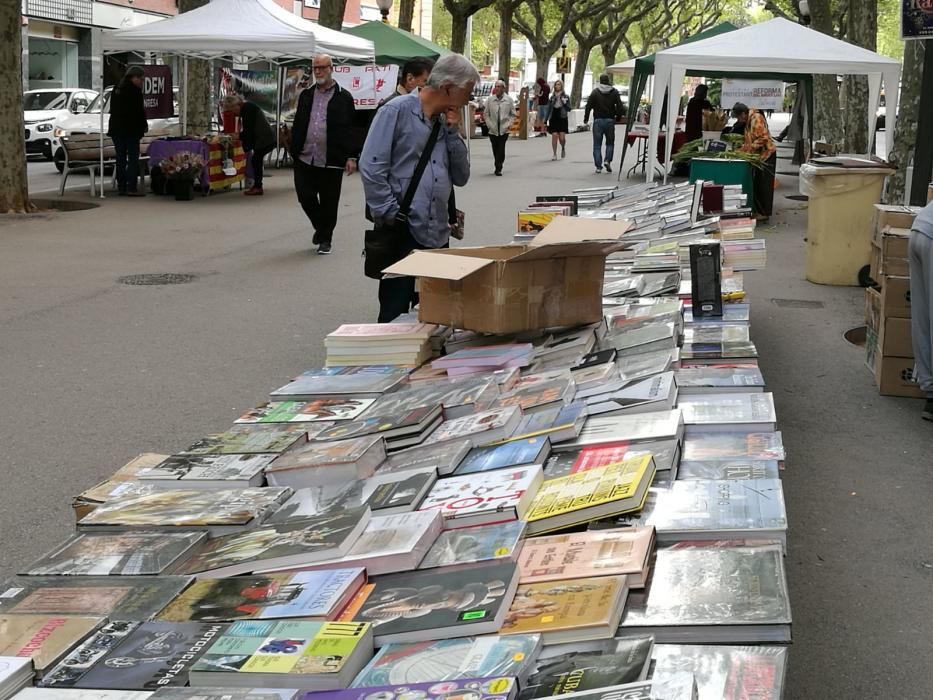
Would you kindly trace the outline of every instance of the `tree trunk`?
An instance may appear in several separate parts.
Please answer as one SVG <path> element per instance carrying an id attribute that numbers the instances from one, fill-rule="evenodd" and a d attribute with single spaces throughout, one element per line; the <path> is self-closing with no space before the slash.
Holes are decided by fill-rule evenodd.
<path id="1" fill-rule="evenodd" d="M 814 75 L 814 93 L 815 111 L 814 120 L 817 137 L 840 146 L 844 144 L 845 136 L 836 77 L 831 75 Z M 829 36 L 835 36 L 835 29 L 830 0 L 809 0 L 812 28 Z"/>
<path id="2" fill-rule="evenodd" d="M 593 45 L 580 43 L 578 39 L 578 49 L 573 74 L 571 96 L 571 105 L 578 108 L 581 104 L 583 83 Z"/>
<path id="3" fill-rule="evenodd" d="M 22 67 L 22 23 L 20 2 L 5 2 L 0 5 L 0 89 L 7 96 L 0 104 L 0 213 L 22 213 L 32 209 L 29 202 L 24 133 Z"/>
<path id="4" fill-rule="evenodd" d="M 415 0 L 399 0 L 399 12 L 398 25 L 400 29 L 411 32 L 412 28 L 414 13 Z"/>
<path id="5" fill-rule="evenodd" d="M 322 26 L 339 31 L 342 29 L 347 0 L 321 0 L 318 17 L 318 21 Z"/>
<path id="6" fill-rule="evenodd" d="M 846 108 L 844 112 L 846 139 L 845 151 L 852 153 L 868 153 L 872 139 L 868 131 L 867 119 L 869 95 L 868 81 L 866 76 L 846 76 L 845 81 Z M 877 46 L 878 14 L 877 0 L 849 0 L 847 15 L 847 37 L 849 42 L 875 52 Z"/>
<path id="7" fill-rule="evenodd" d="M 894 148 L 890 160 L 897 168 L 897 172 L 888 179 L 885 201 L 890 204 L 902 204 L 906 188 L 906 170 L 916 144 L 924 60 L 924 49 L 925 41 L 912 40 L 905 42 L 905 48 L 899 110 L 894 138 Z M 890 124 L 895 120 L 893 113 L 886 118 L 886 137 L 891 138 Z"/>
<path id="8" fill-rule="evenodd" d="M 210 130 L 212 112 L 211 105 L 211 96 L 213 80 L 212 69 L 212 64 L 209 60 L 193 59 L 188 59 L 187 82 L 181 87 L 187 94 L 187 132 L 191 134 L 204 134 Z M 207 4 L 209 0 L 179 0 L 179 13 L 190 11 Z"/>
<path id="9" fill-rule="evenodd" d="M 510 75 L 511 63 L 512 22 L 514 11 L 514 7 L 513 0 L 498 0 L 497 5 L 497 10 L 499 21 L 498 57 L 499 65 L 498 78 L 503 80 L 508 84 Z"/>
<path id="10" fill-rule="evenodd" d="M 452 23 L 451 30 L 451 43 L 450 50 L 456 53 L 464 54 L 467 37 L 468 21 L 469 15 L 465 13 L 455 13 L 451 12 L 451 19 Z"/>
<path id="11" fill-rule="evenodd" d="M 536 78 L 543 77 L 546 81 L 548 77 L 548 68 L 551 60 L 556 52 L 557 51 L 549 51 L 547 47 L 532 45 L 536 63 Z"/>

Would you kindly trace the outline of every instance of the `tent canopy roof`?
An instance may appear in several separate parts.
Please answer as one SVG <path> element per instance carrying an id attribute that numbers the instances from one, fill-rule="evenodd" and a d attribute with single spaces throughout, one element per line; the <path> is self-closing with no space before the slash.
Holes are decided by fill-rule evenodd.
<path id="1" fill-rule="evenodd" d="M 291 14 L 270 0 L 211 0 L 207 5 L 173 17 L 137 27 L 103 32 L 101 41 L 104 52 L 131 51 L 151 51 L 207 59 L 234 55 L 243 56 L 250 60 L 267 60 L 275 62 L 285 59 L 306 58 L 316 53 L 328 53 L 336 60 L 373 60 L 374 52 L 372 41 L 326 28 Z"/>
<path id="2" fill-rule="evenodd" d="M 630 76 L 634 74 L 637 58 L 633 58 L 626 61 L 607 66 L 606 71 L 611 74 Z"/>
<path id="3" fill-rule="evenodd" d="M 724 22 L 704 31 L 698 33 L 665 51 L 669 51 L 695 43 L 703 41 L 737 30 L 737 26 L 728 22 Z M 656 61 L 657 53 L 635 58 L 635 65 L 637 72 L 646 71 L 650 74 L 654 74 L 654 68 Z"/>
<path id="4" fill-rule="evenodd" d="M 376 63 L 380 65 L 395 64 L 401 65 L 410 59 L 418 57 L 426 57 L 434 59 L 450 51 L 422 37 L 379 21 L 370 21 L 351 28 L 346 29 L 343 33 L 370 40 L 374 43 Z"/>
<path id="5" fill-rule="evenodd" d="M 878 73 L 900 66 L 898 61 L 837 39 L 782 18 L 778 18 L 672 48 L 658 53 L 655 63 L 657 69 L 683 66 L 693 73 L 706 71 L 744 73 L 773 72 L 787 74 L 855 74 Z"/>

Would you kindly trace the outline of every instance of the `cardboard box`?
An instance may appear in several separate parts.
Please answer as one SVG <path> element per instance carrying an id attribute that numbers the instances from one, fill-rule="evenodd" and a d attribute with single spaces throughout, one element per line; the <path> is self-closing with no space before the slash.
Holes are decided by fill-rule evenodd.
<path id="1" fill-rule="evenodd" d="M 901 229 L 910 229 L 916 216 L 919 212 L 921 208 L 896 205 L 891 205 L 875 204 L 874 227 L 874 231 L 880 232 L 889 227 Z"/>
<path id="2" fill-rule="evenodd" d="M 916 383 L 914 379 L 914 360 L 906 358 L 888 357 L 877 355 L 874 371 L 876 384 L 881 395 L 917 398 L 925 398 L 925 394 Z"/>
<path id="3" fill-rule="evenodd" d="M 887 226 L 880 231 L 876 231 L 873 239 L 873 243 L 881 248 L 883 257 L 888 258 L 894 258 L 907 259 L 909 255 L 908 251 L 909 239 L 911 233 L 909 228 L 900 228 Z"/>
<path id="4" fill-rule="evenodd" d="M 883 317 L 891 317 L 910 318 L 911 314 L 910 295 L 910 286 L 908 277 L 881 275 L 881 308 Z"/>
<path id="5" fill-rule="evenodd" d="M 602 321 L 602 293 L 605 259 L 608 254 L 624 248 L 627 244 L 616 241 L 581 242 L 520 246 L 516 245 L 417 251 L 384 271 L 390 275 L 416 276 L 419 281 L 419 317 L 422 322 L 436 323 L 483 333 L 504 334 L 560 326 L 574 326 Z"/>
<path id="6" fill-rule="evenodd" d="M 878 333 L 878 348 L 884 357 L 914 358 L 911 329 L 911 319 L 892 317 L 883 318 Z"/>

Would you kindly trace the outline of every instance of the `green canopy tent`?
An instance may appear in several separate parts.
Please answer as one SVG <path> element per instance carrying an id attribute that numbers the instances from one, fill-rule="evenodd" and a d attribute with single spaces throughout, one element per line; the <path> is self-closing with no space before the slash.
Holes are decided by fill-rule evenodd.
<path id="1" fill-rule="evenodd" d="M 687 75 L 714 78 L 767 79 L 799 84 L 799 88 L 805 90 L 808 114 L 813 114 L 812 76 L 793 73 L 756 72 L 754 73 L 700 70 L 687 70 Z M 635 122 L 637 107 L 645 91 L 649 77 L 654 76 L 656 53 L 635 59 L 634 72 L 631 79 L 626 133 L 630 132 Z M 682 46 L 737 30 L 740 27 L 728 22 L 724 22 L 705 31 L 700 32 L 674 47 Z M 619 177 L 621 178 L 621 164 L 624 160 L 628 149 L 628 138 L 623 143 L 622 157 L 620 161 Z M 664 95 L 656 96 L 655 101 L 663 102 Z M 812 118 L 809 123 L 812 138 Z M 608 71 L 612 72 L 611 66 Z"/>
<path id="2" fill-rule="evenodd" d="M 354 27 L 346 29 L 344 33 L 367 39 L 373 42 L 375 49 L 375 64 L 380 65 L 403 65 L 407 60 L 418 57 L 425 57 L 435 59 L 450 52 L 446 49 L 419 36 L 379 21 L 370 21 Z"/>

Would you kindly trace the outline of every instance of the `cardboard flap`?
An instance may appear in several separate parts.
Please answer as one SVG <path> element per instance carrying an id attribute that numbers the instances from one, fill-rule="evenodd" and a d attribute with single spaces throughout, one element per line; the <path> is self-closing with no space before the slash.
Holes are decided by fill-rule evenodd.
<path id="1" fill-rule="evenodd" d="M 494 259 L 487 259 L 462 255 L 452 255 L 431 251 L 415 251 L 404 259 L 383 270 L 387 275 L 425 277 L 443 279 L 453 281 L 461 280 L 479 270 L 496 262 Z"/>
<path id="2" fill-rule="evenodd" d="M 631 246 L 634 242 L 604 241 L 592 241 L 577 243 L 557 243 L 540 246 L 528 247 L 525 251 L 511 258 L 508 262 L 539 260 L 555 258 L 604 256 L 625 249 Z"/>
<path id="3" fill-rule="evenodd" d="M 562 216 L 557 216 L 528 244 L 533 247 L 558 243 L 580 243 L 578 242 L 617 240 L 633 227 L 629 220 L 604 220 Z"/>

